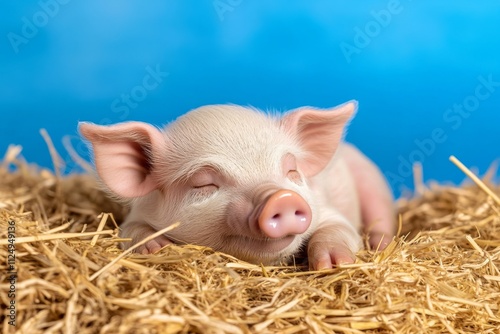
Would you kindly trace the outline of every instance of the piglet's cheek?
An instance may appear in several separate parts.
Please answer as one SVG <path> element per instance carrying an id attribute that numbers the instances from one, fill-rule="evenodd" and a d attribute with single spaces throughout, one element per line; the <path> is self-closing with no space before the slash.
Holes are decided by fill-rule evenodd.
<path id="1" fill-rule="evenodd" d="M 229 199 L 226 206 L 224 210 L 228 227 L 232 232 L 241 233 L 239 234 L 248 235 L 250 232 L 250 227 L 248 222 L 248 218 L 253 209 L 253 207 L 249 200 L 246 200 L 240 197 L 233 197 Z"/>

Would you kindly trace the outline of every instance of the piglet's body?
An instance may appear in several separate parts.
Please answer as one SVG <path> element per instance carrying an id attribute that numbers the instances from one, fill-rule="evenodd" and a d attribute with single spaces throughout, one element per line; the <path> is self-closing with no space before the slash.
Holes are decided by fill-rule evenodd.
<path id="1" fill-rule="evenodd" d="M 130 122 L 105 127 L 81 122 L 80 131 L 92 144 L 97 172 L 103 182 L 114 195 L 130 202 L 131 212 L 121 227 L 121 235 L 132 239 L 124 245 L 129 246 L 177 221 L 181 224 L 170 232 L 147 243 L 139 251 L 143 253 L 152 253 L 169 243 L 189 243 L 208 246 L 254 263 L 275 264 L 287 261 L 301 249 L 307 249 L 310 266 L 315 269 L 329 268 L 335 263 L 349 263 L 354 261 L 354 254 L 361 246 L 360 232 L 362 228 L 369 232 L 371 246 L 384 248 L 394 234 L 393 204 L 391 194 L 379 170 L 353 146 L 342 142 L 344 129 L 356 110 L 356 103 L 352 102 L 327 110 L 301 108 L 290 112 L 281 117 L 271 116 L 253 109 L 230 105 L 205 106 L 191 111 L 160 130 L 146 123 Z"/>

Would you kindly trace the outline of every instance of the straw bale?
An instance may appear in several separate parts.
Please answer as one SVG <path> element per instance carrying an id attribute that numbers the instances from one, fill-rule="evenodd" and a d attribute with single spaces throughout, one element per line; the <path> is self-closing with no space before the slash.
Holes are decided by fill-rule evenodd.
<path id="1" fill-rule="evenodd" d="M 500 188 L 490 183 L 491 195 L 474 183 L 458 187 L 418 184 L 418 197 L 399 200 L 401 233 L 383 252 L 359 251 L 356 263 L 318 272 L 308 271 L 304 265 L 265 267 L 246 263 L 230 256 L 197 246 L 168 246 L 152 256 L 122 251 L 119 246 L 118 228 L 114 220 L 120 222 L 127 210 L 105 197 L 90 174 L 64 177 L 25 163 L 19 157 L 20 148 L 11 147 L 0 167 L 0 301 L 2 308 L 0 323 L 2 333 L 371 333 L 500 333 L 500 207 L 495 198 Z M 9 221 L 15 223 L 15 285 L 16 327 L 9 325 L 10 288 L 8 268 Z"/>

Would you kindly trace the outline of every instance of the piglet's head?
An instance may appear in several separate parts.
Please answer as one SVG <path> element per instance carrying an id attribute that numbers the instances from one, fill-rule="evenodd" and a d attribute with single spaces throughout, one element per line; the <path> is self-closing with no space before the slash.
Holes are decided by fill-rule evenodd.
<path id="1" fill-rule="evenodd" d="M 343 135 L 345 126 L 355 111 L 356 103 L 351 102 L 336 108 L 321 110 L 306 107 L 291 111 L 280 118 L 247 108 L 230 105 L 205 106 L 191 111 L 170 124 L 162 131 L 146 123 L 132 122 L 108 126 L 102 126 L 86 123 L 80 124 L 80 133 L 92 143 L 97 172 L 104 184 L 119 198 L 133 198 L 130 219 L 147 224 L 154 230 L 159 230 L 177 221 L 181 222 L 180 226 L 168 233 L 167 237 L 175 242 L 208 246 L 251 262 L 269 264 L 286 260 L 300 249 L 318 224 L 318 202 L 312 189 L 314 177 L 326 167 L 333 157 Z M 133 227 L 121 234 L 125 237 L 134 237 Z"/>

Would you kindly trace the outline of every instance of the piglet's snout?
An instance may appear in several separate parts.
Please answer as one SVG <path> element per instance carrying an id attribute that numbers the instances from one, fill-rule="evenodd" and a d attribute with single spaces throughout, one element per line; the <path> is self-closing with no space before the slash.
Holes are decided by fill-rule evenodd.
<path id="1" fill-rule="evenodd" d="M 265 204 L 258 219 L 258 225 L 263 234 L 271 238 L 279 238 L 291 235 L 304 233 L 310 225 L 312 216 L 310 207 L 304 199 L 300 195 L 293 191 L 289 190 L 280 190 L 271 195 Z"/>

